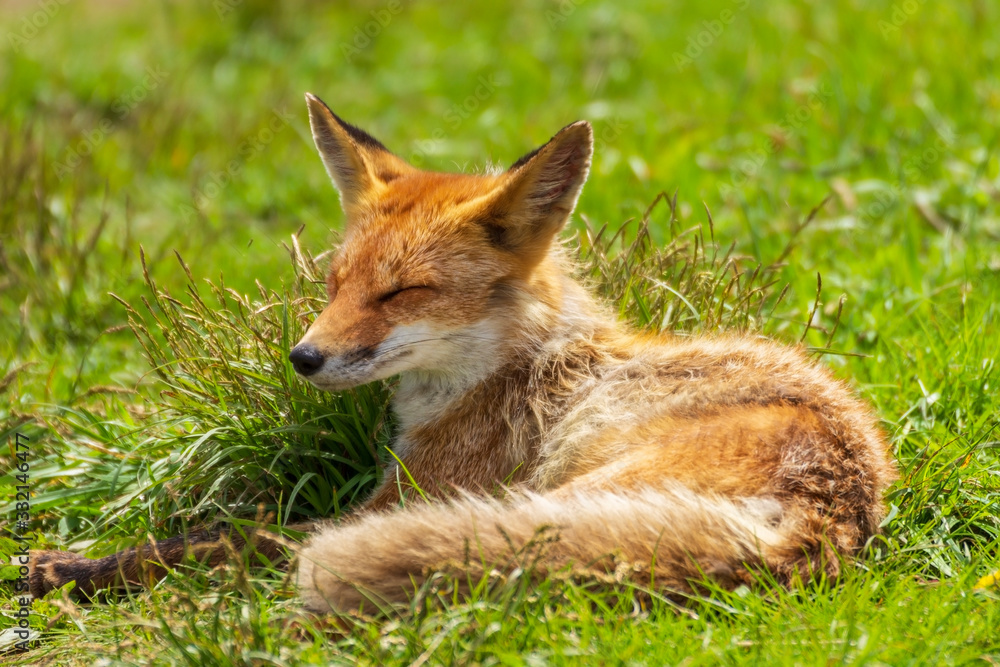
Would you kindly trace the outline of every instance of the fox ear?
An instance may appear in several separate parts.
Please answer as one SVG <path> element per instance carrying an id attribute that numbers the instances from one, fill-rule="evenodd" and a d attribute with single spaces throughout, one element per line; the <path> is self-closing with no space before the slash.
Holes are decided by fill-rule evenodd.
<path id="1" fill-rule="evenodd" d="M 539 260 L 547 252 L 553 238 L 565 225 L 575 206 L 589 171 L 593 147 L 593 134 L 591 125 L 586 121 L 578 121 L 563 128 L 549 142 L 516 161 L 506 173 L 505 179 L 487 217 L 488 232 L 496 244 L 535 261 Z"/>
<path id="2" fill-rule="evenodd" d="M 334 114 L 324 102 L 310 93 L 306 94 L 312 136 L 329 176 L 340 193 L 342 206 L 349 213 L 392 180 L 396 178 L 411 167 L 390 152 L 376 139 L 364 131 L 344 121 Z"/>

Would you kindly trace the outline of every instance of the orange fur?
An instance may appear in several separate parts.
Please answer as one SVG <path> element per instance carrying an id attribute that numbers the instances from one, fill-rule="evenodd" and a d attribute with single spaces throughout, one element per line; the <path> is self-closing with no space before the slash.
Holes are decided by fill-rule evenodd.
<path id="1" fill-rule="evenodd" d="M 636 334 L 615 321 L 570 276 L 570 266 L 556 238 L 574 207 L 589 168 L 593 140 L 589 123 L 575 122 L 501 174 L 471 175 L 428 173 L 409 166 L 369 135 L 337 118 L 320 100 L 307 94 L 312 130 L 321 158 L 340 194 L 348 223 L 327 280 L 330 302 L 289 356 L 298 371 L 323 389 L 337 390 L 392 376 L 400 377 L 393 403 L 399 430 L 392 447 L 407 469 L 392 464 L 381 484 L 352 520 L 321 529 L 300 552 L 298 580 L 306 606 L 317 611 L 352 608 L 366 601 L 402 603 L 431 572 L 443 570 L 475 575 L 529 565 L 541 576 L 569 566 L 601 578 L 635 574 L 666 589 L 684 590 L 706 574 L 729 586 L 751 581 L 754 568 L 767 568 L 783 583 L 798 575 L 839 574 L 839 555 L 854 555 L 877 530 L 884 513 L 880 495 L 896 475 L 870 409 L 801 350 L 750 337 L 679 338 Z M 194 540 L 175 538 L 156 548 L 135 549 L 95 561 L 55 551 L 35 554 L 30 586 L 36 596 L 75 578 L 85 592 L 119 581 L 139 581 L 141 561 L 153 558 L 168 567 L 181 561 L 188 541 L 211 558 L 219 555 L 210 535 Z M 271 558 L 279 549 L 264 537 L 256 546 Z M 419 501 L 410 479 L 437 502 Z"/>
<path id="2" fill-rule="evenodd" d="M 319 100 L 307 95 L 314 136 L 348 213 L 347 233 L 330 270 L 331 301 L 292 354 L 298 369 L 319 387 L 337 389 L 393 375 L 401 377 L 393 405 L 401 427 L 393 447 L 409 474 L 394 466 L 354 521 L 320 531 L 301 553 L 298 579 L 307 606 L 318 611 L 354 607 L 366 600 L 400 602 L 434 569 L 476 573 L 520 565 L 528 548 L 538 575 L 564 567 L 644 573 L 666 588 L 683 589 L 706 572 L 729 585 L 749 580 L 752 568 L 766 567 L 782 580 L 840 569 L 835 552 L 850 556 L 876 531 L 883 514 L 881 495 L 895 474 L 871 412 L 801 350 L 747 337 L 684 339 L 633 334 L 611 319 L 573 279 L 555 235 L 564 227 L 588 172 L 592 140 L 588 123 L 574 123 L 501 175 L 428 174 L 400 164 L 382 145 L 339 119 Z M 369 179 L 366 186 L 344 188 L 337 159 L 371 175 L 393 166 L 389 180 Z M 424 493 L 443 500 L 427 506 L 409 491 L 411 477 Z M 558 539 L 538 538 L 548 528 Z M 502 500 L 489 499 L 507 488 Z"/>

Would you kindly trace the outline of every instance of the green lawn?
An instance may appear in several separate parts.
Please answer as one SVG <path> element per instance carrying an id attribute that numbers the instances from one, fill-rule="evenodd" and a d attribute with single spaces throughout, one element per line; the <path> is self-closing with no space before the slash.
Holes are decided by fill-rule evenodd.
<path id="1" fill-rule="evenodd" d="M 447 580 L 423 591 L 411 613 L 324 626 L 299 615 L 293 592 L 280 569 L 244 569 L 239 557 L 217 571 L 170 577 L 156 588 L 100 605 L 82 605 L 55 591 L 31 608 L 40 641 L 31 651 L 0 656 L 14 664 L 554 664 L 999 664 L 999 594 L 973 589 L 978 578 L 1000 568 L 1000 371 L 1000 5 L 990 1 L 793 1 L 417 3 L 402 0 L 331 3 L 244 1 L 130 3 L 15 1 L 0 6 L 0 430 L 9 445 L 0 457 L 0 526 L 15 533 L 15 433 L 30 438 L 31 525 L 40 544 L 104 555 L 150 535 L 160 538 L 219 517 L 276 523 L 342 512 L 371 488 L 392 427 L 383 410 L 391 385 L 327 397 L 298 382 L 284 357 L 321 303 L 323 258 L 343 220 L 339 203 L 310 141 L 303 94 L 309 90 L 419 167 L 468 171 L 511 162 L 579 117 L 595 124 L 595 163 L 574 219 L 577 233 L 639 219 L 662 191 L 667 193 L 647 215 L 650 239 L 682 249 L 664 271 L 677 296 L 652 284 L 650 248 L 635 249 L 631 264 L 601 241 L 583 260 L 625 316 L 642 325 L 701 330 L 740 326 L 809 346 L 876 407 L 901 468 L 884 531 L 838 584 L 714 592 L 681 608 L 628 584 L 609 591 L 572 581 L 499 581 L 479 588 L 470 603 L 449 599 Z M 0 631 L 16 625 L 17 598 L 0 589 Z"/>

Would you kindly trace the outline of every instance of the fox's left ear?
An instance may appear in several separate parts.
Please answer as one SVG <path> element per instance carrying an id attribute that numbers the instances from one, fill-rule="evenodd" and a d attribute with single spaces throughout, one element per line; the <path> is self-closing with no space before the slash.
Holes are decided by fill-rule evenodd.
<path id="1" fill-rule="evenodd" d="M 387 183 L 412 168 L 401 159 L 391 153 L 378 140 L 359 128 L 344 121 L 334 114 L 324 102 L 310 93 L 306 93 L 311 128 L 314 141 L 328 173 L 340 193 L 342 206 L 349 216 L 360 205 L 375 195 Z"/>
<path id="2" fill-rule="evenodd" d="M 488 221 L 491 237 L 500 245 L 528 259 L 537 260 L 547 252 L 553 238 L 565 225 L 575 206 L 589 171 L 593 148 L 593 133 L 591 125 L 586 121 L 577 121 L 560 130 L 549 142 L 515 162 L 505 175 L 503 183 L 493 203 Z"/>

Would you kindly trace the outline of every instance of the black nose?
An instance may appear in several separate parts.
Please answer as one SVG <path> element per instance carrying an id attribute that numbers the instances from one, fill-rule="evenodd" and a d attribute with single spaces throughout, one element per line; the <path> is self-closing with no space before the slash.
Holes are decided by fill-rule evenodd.
<path id="1" fill-rule="evenodd" d="M 297 373 L 304 376 L 308 376 L 313 374 L 321 368 L 325 360 L 323 355 L 318 349 L 311 345 L 305 344 L 301 344 L 292 349 L 289 355 L 289 359 L 293 365 Z"/>

